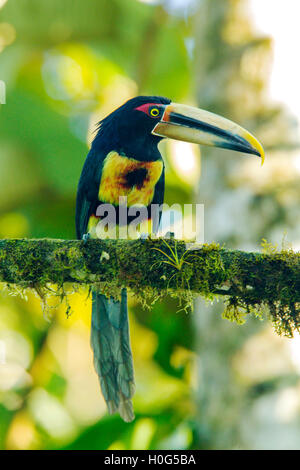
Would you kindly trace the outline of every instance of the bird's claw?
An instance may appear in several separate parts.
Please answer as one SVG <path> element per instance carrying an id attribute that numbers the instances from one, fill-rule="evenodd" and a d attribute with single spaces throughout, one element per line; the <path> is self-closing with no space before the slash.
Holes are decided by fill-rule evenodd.
<path id="1" fill-rule="evenodd" d="M 165 233 L 162 238 L 165 239 L 173 239 L 175 238 L 175 234 L 176 233 L 172 232 L 169 231 Z"/>
<path id="2" fill-rule="evenodd" d="M 140 241 L 144 242 L 150 238 L 150 234 L 148 233 L 141 233 L 139 239 Z"/>
<path id="3" fill-rule="evenodd" d="M 83 235 L 82 239 L 85 245 L 87 242 L 91 237 L 90 233 L 87 233 Z"/>

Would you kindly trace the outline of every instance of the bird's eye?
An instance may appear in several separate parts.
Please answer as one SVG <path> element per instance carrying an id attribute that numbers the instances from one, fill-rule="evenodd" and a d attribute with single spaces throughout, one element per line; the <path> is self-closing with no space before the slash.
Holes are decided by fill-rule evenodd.
<path id="1" fill-rule="evenodd" d="M 154 107 L 150 109 L 150 115 L 153 117 L 158 117 L 160 114 L 160 110 L 156 107 Z"/>

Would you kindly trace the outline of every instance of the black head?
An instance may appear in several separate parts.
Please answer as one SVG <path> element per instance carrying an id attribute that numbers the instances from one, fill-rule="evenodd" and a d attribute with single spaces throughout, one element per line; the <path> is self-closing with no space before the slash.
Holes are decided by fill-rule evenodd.
<path id="1" fill-rule="evenodd" d="M 264 161 L 264 151 L 258 140 L 247 131 L 236 124 L 222 117 L 197 108 L 176 103 L 171 103 L 169 99 L 152 96 L 140 96 L 130 100 L 107 117 L 99 124 L 98 133 L 93 143 L 94 147 L 109 151 L 113 149 L 140 160 L 152 160 L 160 157 L 157 147 L 158 142 L 163 138 L 167 138 L 228 149 L 261 156 Z"/>
<path id="2" fill-rule="evenodd" d="M 162 137 L 151 134 L 154 128 L 160 120 L 164 112 L 166 105 L 170 104 L 171 100 L 163 97 L 153 96 L 139 96 L 129 100 L 101 121 L 99 124 L 96 137 L 93 142 L 93 147 L 100 145 L 101 147 L 106 146 L 108 150 L 114 149 L 118 151 L 123 151 L 127 154 L 142 151 L 140 150 L 150 149 L 158 144 Z"/>

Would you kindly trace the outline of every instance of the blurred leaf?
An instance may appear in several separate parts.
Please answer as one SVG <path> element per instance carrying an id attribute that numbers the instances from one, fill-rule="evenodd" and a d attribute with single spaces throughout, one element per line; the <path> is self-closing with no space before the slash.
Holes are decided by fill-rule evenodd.
<path id="1" fill-rule="evenodd" d="M 18 146 L 31 154 L 37 167 L 38 171 L 42 173 L 43 179 L 50 185 L 58 190 L 63 194 L 73 193 L 76 186 L 87 151 L 87 147 L 74 137 L 71 133 L 66 119 L 54 112 L 36 97 L 30 94 L 24 92 L 19 89 L 10 93 L 7 99 L 9 103 L 1 113 L 0 118 L 0 126 L 1 130 L 0 137 L 4 135 L 8 138 L 15 142 Z"/>

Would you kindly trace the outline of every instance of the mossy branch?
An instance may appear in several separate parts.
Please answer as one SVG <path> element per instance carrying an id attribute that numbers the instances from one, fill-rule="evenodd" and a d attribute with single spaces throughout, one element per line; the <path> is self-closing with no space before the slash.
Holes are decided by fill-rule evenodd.
<path id="1" fill-rule="evenodd" d="M 40 289 L 50 284 L 56 284 L 61 287 L 66 283 L 92 285 L 109 295 L 116 296 L 122 286 L 128 287 L 140 300 L 161 297 L 168 293 L 190 304 L 193 296 L 200 294 L 211 300 L 217 295 L 226 297 L 227 307 L 223 316 L 240 321 L 246 313 L 257 313 L 262 307 L 267 306 L 278 331 L 290 335 L 294 329 L 299 330 L 300 326 L 300 254 L 287 250 L 269 253 L 249 253 L 236 250 L 227 250 L 215 244 L 205 245 L 196 250 L 187 250 L 184 242 L 175 240 L 149 239 L 145 241 L 111 240 L 90 240 L 86 242 L 74 240 L 34 239 L 0 240 L 0 282 L 15 284 L 20 287 Z"/>

